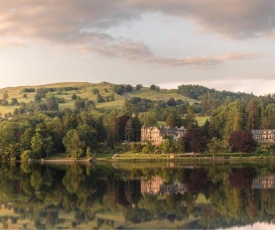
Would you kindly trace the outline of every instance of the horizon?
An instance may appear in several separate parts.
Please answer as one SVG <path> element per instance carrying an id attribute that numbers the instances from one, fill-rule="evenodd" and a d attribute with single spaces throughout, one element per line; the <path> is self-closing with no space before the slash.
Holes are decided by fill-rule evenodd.
<path id="1" fill-rule="evenodd" d="M 39 85 L 21 85 L 9 86 L 1 88 L 0 87 L 0 91 L 2 91 L 9 88 L 14 88 L 33 87 L 45 87 L 53 85 L 58 85 L 63 83 L 68 84 L 96 84 L 94 85 L 100 84 L 105 82 L 110 84 L 121 85 L 126 85 L 128 84 L 133 86 L 133 87 L 137 86 L 129 83 L 117 83 L 104 81 L 98 82 L 69 82 L 63 81 L 65 82 L 52 82 L 44 84 Z M 220 90 L 213 87 L 207 87 L 203 85 L 197 84 L 181 84 L 184 85 L 196 85 L 208 88 L 209 89 L 214 89 L 214 90 L 222 92 L 223 91 L 227 91 L 235 93 L 243 93 L 252 94 L 256 96 L 264 96 L 269 94 L 270 93 L 259 95 L 257 95 L 252 92 L 248 93 L 243 91 L 232 91 L 224 89 L 222 89 Z M 161 89 L 168 90 L 178 90 L 178 87 L 182 85 L 176 85 L 174 88 L 173 85 L 168 85 L 168 87 L 167 88 L 163 87 L 164 85 L 159 84 L 161 85 L 155 84 L 153 83 L 149 85 L 145 85 L 141 83 L 139 83 L 143 85 L 143 87 L 150 88 L 150 85 L 154 84 L 155 85 L 160 87 L 160 91 Z"/>
<path id="2" fill-rule="evenodd" d="M 230 1 L 210 0 L 165 0 L 148 2 L 143 0 L 115 0 L 111 2 L 107 0 L 85 0 L 76 2 L 72 0 L 37 1 L 33 0 L 11 0 L 7 2 L 0 2 L 0 34 L 1 88 L 30 85 L 43 85 L 55 82 L 98 82 L 105 81 L 117 84 L 131 84 L 158 85 L 162 88 L 174 88 L 180 85 L 194 84 L 225 91 L 252 93 L 256 95 L 263 95 L 275 93 L 273 88 L 275 68 L 273 61 L 275 57 L 275 52 L 272 48 L 275 43 L 275 2 L 268 0 L 259 1 L 255 0 L 234 0 Z"/>

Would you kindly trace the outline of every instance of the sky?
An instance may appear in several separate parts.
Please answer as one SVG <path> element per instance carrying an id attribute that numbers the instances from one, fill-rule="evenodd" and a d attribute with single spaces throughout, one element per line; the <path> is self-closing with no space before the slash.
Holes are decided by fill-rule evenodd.
<path id="1" fill-rule="evenodd" d="M 37 85 L 60 82 L 85 82 L 98 83 L 104 81 L 119 84 L 143 84 L 144 86 L 157 85 L 161 88 L 175 88 L 183 84 L 196 84 L 219 90 L 237 91 L 262 95 L 275 93 L 275 13 L 275 0 L 269 0 L 89 0 L 10 0 L 0 2 L 0 87 Z"/>

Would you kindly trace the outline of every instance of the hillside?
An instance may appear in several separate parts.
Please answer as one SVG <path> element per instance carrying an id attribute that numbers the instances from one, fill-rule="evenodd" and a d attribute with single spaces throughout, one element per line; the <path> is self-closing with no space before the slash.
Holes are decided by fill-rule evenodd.
<path id="1" fill-rule="evenodd" d="M 30 86 L 9 87 L 0 89 L 0 100 L 4 98 L 4 94 L 8 95 L 7 100 L 9 105 L 5 105 L 4 103 L 1 103 L 0 108 L 0 113 L 3 114 L 10 112 L 12 113 L 15 109 L 19 107 L 18 105 L 11 106 L 10 104 L 13 98 L 17 99 L 19 105 L 21 102 L 28 103 L 34 100 L 36 92 L 24 92 L 24 90 L 33 88 L 35 91 L 40 88 L 53 88 L 57 91 L 47 93 L 57 97 L 64 100 L 64 103 L 59 104 L 59 109 L 69 108 L 74 109 L 74 102 L 72 99 L 73 94 L 82 98 L 87 98 L 95 102 L 97 108 L 102 108 L 107 110 L 118 109 L 122 108 L 125 98 L 129 98 L 137 97 L 144 98 L 152 100 L 161 100 L 166 101 L 171 98 L 185 100 L 192 104 L 198 100 L 183 96 L 177 93 L 177 89 L 167 90 L 169 89 L 160 89 L 160 91 L 154 91 L 149 89 L 149 87 L 144 87 L 139 90 L 135 90 L 135 89 L 131 92 L 125 92 L 122 96 L 113 93 L 113 89 L 116 85 L 111 83 L 105 82 L 98 83 L 78 82 L 68 82 L 64 83 L 57 83 L 44 85 Z M 93 89 L 98 89 L 100 95 L 105 98 L 114 94 L 114 101 L 99 103 L 97 101 L 97 95 L 93 93 Z M 59 89 L 70 88 L 70 87 L 78 89 L 68 90 L 57 90 Z"/>

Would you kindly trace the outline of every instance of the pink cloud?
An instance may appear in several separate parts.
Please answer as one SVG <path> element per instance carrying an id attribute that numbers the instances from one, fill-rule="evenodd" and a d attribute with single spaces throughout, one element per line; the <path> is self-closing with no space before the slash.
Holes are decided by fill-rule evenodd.
<path id="1" fill-rule="evenodd" d="M 106 29 L 138 17 L 144 13 L 159 12 L 169 16 L 184 17 L 188 18 L 199 27 L 202 31 L 216 31 L 227 36 L 238 37 L 246 37 L 255 36 L 256 33 L 269 33 L 273 27 L 271 23 L 274 17 L 275 2 L 268 0 L 259 1 L 253 0 L 233 0 L 229 1 L 211 0 L 160 0 L 156 1 L 134 0 L 84 0 L 80 1 L 70 0 L 9 0 L 0 3 L 0 34 L 5 37 L 9 37 L 11 41 L 3 41 L 1 47 L 16 45 L 16 41 L 20 41 L 20 45 L 29 40 L 58 45 L 66 45 L 87 52 L 93 53 L 104 56 L 124 58 L 145 63 L 152 63 L 172 66 L 193 65 L 205 65 L 209 66 L 218 64 L 226 61 L 258 57 L 254 54 L 250 54 L 232 53 L 213 56 L 173 58 L 163 58 L 155 56 L 150 49 L 150 48 L 141 42 L 127 41 L 119 41 L 106 32 Z"/>

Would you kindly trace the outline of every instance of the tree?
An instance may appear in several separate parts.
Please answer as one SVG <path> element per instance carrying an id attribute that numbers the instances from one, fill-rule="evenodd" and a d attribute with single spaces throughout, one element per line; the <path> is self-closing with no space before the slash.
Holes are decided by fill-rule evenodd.
<path id="1" fill-rule="evenodd" d="M 275 127 L 275 104 L 268 104 L 266 107 L 267 123 L 267 127 L 270 129 L 274 129 Z"/>
<path id="2" fill-rule="evenodd" d="M 147 113 L 143 113 L 140 117 L 140 119 L 145 125 L 150 127 L 151 126 L 157 125 L 157 121 L 158 121 L 156 114 L 149 112 L 145 112 Z"/>
<path id="3" fill-rule="evenodd" d="M 133 91 L 133 87 L 132 86 L 128 84 L 128 85 L 125 86 L 125 91 L 128 92 L 132 92 Z"/>
<path id="4" fill-rule="evenodd" d="M 171 139 L 170 138 L 166 138 L 161 145 L 161 150 L 162 148 L 163 152 L 167 154 L 167 153 L 171 153 L 172 152 L 173 144 Z"/>
<path id="5" fill-rule="evenodd" d="M 180 153 L 186 152 L 185 151 L 185 142 L 184 138 L 179 138 L 174 141 L 174 146 L 175 152 Z"/>
<path id="6" fill-rule="evenodd" d="M 72 100 L 76 100 L 77 99 L 77 95 L 73 93 L 73 95 L 71 97 Z"/>
<path id="7" fill-rule="evenodd" d="M 118 130 L 117 128 L 118 133 L 118 137 L 117 138 L 121 140 L 125 140 L 125 129 L 127 122 L 130 118 L 131 117 L 126 114 L 123 115 L 117 118 L 117 124 L 118 128 L 117 126 Z"/>
<path id="8" fill-rule="evenodd" d="M 125 98 L 124 104 L 122 110 L 124 114 L 130 117 L 131 116 L 132 116 L 133 111 L 133 107 L 127 98 L 126 100 Z"/>
<path id="9" fill-rule="evenodd" d="M 27 128 L 22 135 L 21 134 L 20 141 L 21 145 L 24 150 L 28 150 L 31 149 L 31 140 L 32 138 L 35 134 L 35 130 L 32 128 Z"/>
<path id="10" fill-rule="evenodd" d="M 134 133 L 135 141 L 140 141 L 141 135 L 141 130 L 142 124 L 138 117 L 134 117 L 133 119 L 132 117 L 132 122 Z"/>
<path id="11" fill-rule="evenodd" d="M 177 115 L 176 111 L 171 111 L 166 120 L 166 126 L 174 127 L 178 127 L 182 125 L 182 121 L 181 118 Z"/>
<path id="12" fill-rule="evenodd" d="M 19 105 L 17 98 L 12 98 L 10 105 L 14 106 L 15 105 Z"/>
<path id="13" fill-rule="evenodd" d="M 51 96 L 51 97 L 47 99 L 47 110 L 50 111 L 57 111 L 59 106 L 58 101 L 57 103 L 57 98 L 55 96 Z"/>
<path id="14" fill-rule="evenodd" d="M 90 100 L 88 100 L 85 102 L 85 106 L 86 110 L 90 110 L 96 108 L 94 101 Z"/>
<path id="15" fill-rule="evenodd" d="M 40 102 L 42 98 L 39 94 L 36 94 L 34 97 L 34 101 L 36 102 Z"/>
<path id="16" fill-rule="evenodd" d="M 182 99 L 177 99 L 176 102 L 177 105 L 181 105 L 185 103 L 184 102 Z"/>
<path id="17" fill-rule="evenodd" d="M 98 93 L 97 96 L 97 102 L 100 103 L 105 102 L 104 98 L 102 97 L 103 96 Z"/>
<path id="18" fill-rule="evenodd" d="M 9 98 L 9 96 L 7 92 L 5 91 L 3 94 L 3 99 L 5 99 Z"/>
<path id="19" fill-rule="evenodd" d="M 84 142 L 86 147 L 91 147 L 89 148 L 93 149 L 97 148 L 98 143 L 97 142 L 97 132 L 95 128 L 94 128 L 90 125 L 83 123 L 85 124 L 80 124 L 77 128 L 78 134 L 81 140 L 82 141 Z"/>
<path id="20" fill-rule="evenodd" d="M 85 142 L 81 140 L 79 133 L 76 129 L 72 129 L 68 131 L 62 141 L 66 149 L 66 152 L 72 157 L 78 159 L 83 156 L 85 155 L 85 151 L 86 144 Z"/>
<path id="21" fill-rule="evenodd" d="M 150 86 L 150 90 L 155 90 L 156 88 L 157 87 L 153 84 L 151 85 Z"/>
<path id="22" fill-rule="evenodd" d="M 97 88 L 93 88 L 95 89 L 92 89 L 92 92 L 94 95 L 99 94 L 99 90 Z"/>
<path id="23" fill-rule="evenodd" d="M 253 139 L 251 134 L 243 131 L 235 131 L 230 134 L 229 143 L 232 147 L 232 151 L 237 152 L 253 152 L 255 149 L 256 144 L 254 140 Z"/>
<path id="24" fill-rule="evenodd" d="M 40 159 L 38 158 L 47 157 L 53 152 L 53 147 L 54 143 L 53 142 L 52 137 L 48 136 L 44 137 L 41 135 L 42 134 L 38 132 L 32 137 L 31 142 L 31 147 L 33 151 L 35 154 L 35 158 Z"/>
<path id="25" fill-rule="evenodd" d="M 128 120 L 125 127 L 125 139 L 129 142 L 133 140 L 134 140 L 134 132 L 132 119 L 128 119 Z"/>
<path id="26" fill-rule="evenodd" d="M 76 102 L 74 104 L 76 110 L 84 110 L 85 108 L 85 100 L 81 98 L 78 98 Z"/>
<path id="27" fill-rule="evenodd" d="M 144 87 L 143 86 L 142 84 L 137 84 L 136 86 L 136 90 L 139 90 Z"/>
<path id="28" fill-rule="evenodd" d="M 167 104 L 166 102 L 167 106 L 170 106 L 175 107 L 177 104 L 174 98 L 170 98 L 167 102 Z"/>
<path id="29" fill-rule="evenodd" d="M 192 106 L 188 106 L 187 111 L 187 115 L 186 115 L 184 120 L 185 126 L 187 129 L 194 128 L 198 126 L 197 121 L 195 118 L 195 116 L 194 107 Z"/>
<path id="30" fill-rule="evenodd" d="M 123 94 L 125 91 L 125 87 L 122 85 L 117 85 L 113 88 L 113 92 L 120 95 L 124 95 Z"/>
<path id="31" fill-rule="evenodd" d="M 142 147 L 142 152 L 145 153 L 152 153 L 154 149 L 154 147 L 150 141 L 149 140 L 143 148 Z"/>
<path id="32" fill-rule="evenodd" d="M 192 128 L 187 131 L 186 140 L 186 144 L 187 148 L 195 153 L 200 153 L 204 151 L 206 146 L 208 142 L 208 140 L 207 136 L 204 132 L 203 129 L 199 128 Z"/>
<path id="33" fill-rule="evenodd" d="M 225 141 L 221 140 L 216 137 L 213 137 L 207 145 L 208 151 L 213 154 L 213 156 L 217 153 L 222 153 L 227 151 L 228 149 L 228 147 Z"/>
<path id="34" fill-rule="evenodd" d="M 119 136 L 119 128 L 118 121 L 116 117 L 116 115 L 111 113 L 109 117 L 109 123 L 107 131 L 107 135 L 108 143 L 111 148 L 114 148 L 115 146 L 115 144 Z"/>

